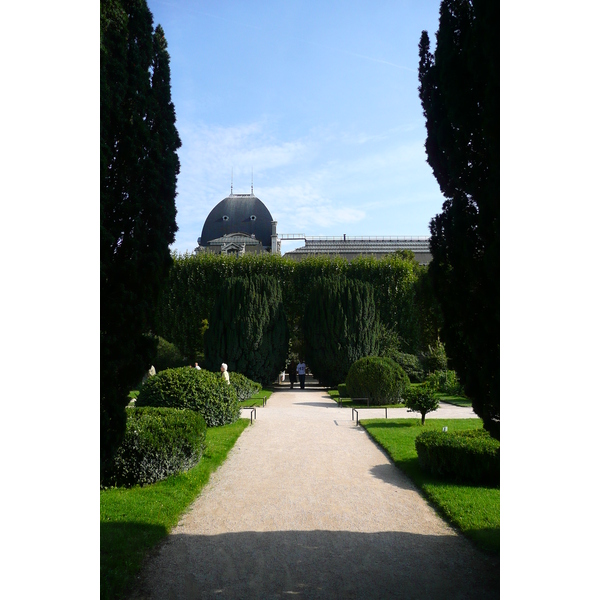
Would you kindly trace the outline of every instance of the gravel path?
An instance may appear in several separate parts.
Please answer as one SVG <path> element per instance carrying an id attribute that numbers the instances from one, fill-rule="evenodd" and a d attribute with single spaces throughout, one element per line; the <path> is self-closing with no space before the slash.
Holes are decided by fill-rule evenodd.
<path id="1" fill-rule="evenodd" d="M 132 600 L 161 600 L 218 598 L 235 599 L 315 598 L 330 599 L 476 599 L 499 598 L 499 560 L 483 555 L 439 517 L 410 482 L 352 419 L 351 410 L 339 408 L 322 389 L 307 389 L 274 392 L 265 408 L 257 408 L 257 419 L 245 430 L 223 464 L 172 533 L 147 562 Z M 472 410 L 445 405 L 427 418 L 475 418 Z M 404 409 L 388 410 L 388 417 L 415 416 Z M 384 416 L 377 411 L 370 411 L 368 417 Z"/>

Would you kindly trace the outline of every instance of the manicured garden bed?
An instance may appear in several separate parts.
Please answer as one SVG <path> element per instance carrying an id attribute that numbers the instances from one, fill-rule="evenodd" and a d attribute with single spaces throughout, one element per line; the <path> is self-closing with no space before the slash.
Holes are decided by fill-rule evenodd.
<path id="1" fill-rule="evenodd" d="M 178 522 L 180 517 L 206 484 L 210 476 L 222 463 L 242 432 L 251 422 L 244 417 L 231 424 L 207 429 L 206 449 L 198 465 L 186 472 L 166 479 L 151 485 L 103 490 L 100 494 L 100 544 L 101 598 L 106 600 L 121 598 L 128 590 L 137 574 L 148 551 L 161 541 Z"/>
<path id="2" fill-rule="evenodd" d="M 240 402 L 240 406 L 245 407 L 262 407 L 264 403 L 265 399 L 267 399 L 271 396 L 273 392 L 267 389 L 262 389 L 247 400 Z"/>
<path id="3" fill-rule="evenodd" d="M 482 421 L 478 419 L 431 419 L 422 426 L 419 419 L 371 419 L 361 420 L 361 424 L 376 442 L 383 448 L 393 461 L 423 492 L 425 496 L 436 509 L 447 521 L 465 534 L 481 549 L 491 554 L 499 554 L 500 544 L 500 487 L 459 484 L 440 479 L 421 470 L 415 447 L 415 439 L 419 433 L 429 430 L 441 430 L 445 425 L 449 431 L 455 431 L 482 428 Z"/>
<path id="4" fill-rule="evenodd" d="M 358 400 L 354 400 L 350 398 L 342 398 L 340 403 L 339 391 L 332 389 L 327 392 L 333 400 L 341 404 L 341 407 L 356 408 L 368 408 L 367 401 Z M 406 406 L 402 403 L 397 404 L 391 404 L 377 405 L 376 408 L 403 408 Z M 372 407 L 376 407 L 372 404 L 368 405 Z"/>

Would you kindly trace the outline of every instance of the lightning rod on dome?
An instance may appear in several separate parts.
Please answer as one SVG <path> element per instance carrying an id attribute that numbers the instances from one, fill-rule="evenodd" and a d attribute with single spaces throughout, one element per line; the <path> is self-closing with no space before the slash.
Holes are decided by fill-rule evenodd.
<path id="1" fill-rule="evenodd" d="M 232 166 L 231 177 L 231 189 L 230 194 L 233 195 L 233 168 Z"/>
<path id="2" fill-rule="evenodd" d="M 252 167 L 251 184 L 251 192 L 252 196 L 254 194 L 253 191 L 253 167 Z"/>

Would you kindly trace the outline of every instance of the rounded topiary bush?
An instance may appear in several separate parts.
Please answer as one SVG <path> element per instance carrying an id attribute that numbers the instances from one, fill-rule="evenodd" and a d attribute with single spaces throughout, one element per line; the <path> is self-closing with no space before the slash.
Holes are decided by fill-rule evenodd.
<path id="1" fill-rule="evenodd" d="M 204 370 L 199 370 L 188 367 L 163 370 L 147 380 L 142 387 L 136 401 L 136 406 L 141 407 L 145 406 L 179 408 L 191 409 L 200 413 L 204 418 L 208 427 L 213 427 L 235 422 L 240 417 L 240 409 L 235 389 L 224 380 L 219 374 Z"/>
<path id="2" fill-rule="evenodd" d="M 369 398 L 372 405 L 397 404 L 402 401 L 402 395 L 409 383 L 409 379 L 402 367 L 389 358 L 372 356 L 359 359 L 350 368 L 346 380 L 346 388 L 351 398 Z"/>
<path id="3" fill-rule="evenodd" d="M 454 432 L 428 431 L 419 434 L 415 440 L 415 444 L 421 468 L 435 475 L 462 482 L 492 485 L 499 485 L 500 479 L 500 443 L 489 435 L 485 429 Z"/>
<path id="4" fill-rule="evenodd" d="M 347 386 L 345 383 L 342 383 L 338 384 L 337 388 L 339 395 L 340 398 L 348 398 L 350 397 L 348 393 Z"/>
<path id="5" fill-rule="evenodd" d="M 262 390 L 262 385 L 248 378 L 240 373 L 231 372 L 229 375 L 230 377 L 230 383 L 237 395 L 238 401 L 243 401 L 249 399 L 256 393 Z"/>
<path id="6" fill-rule="evenodd" d="M 126 429 L 123 441 L 117 450 L 110 467 L 104 475 L 102 483 L 103 487 L 114 486 L 130 486 L 138 484 L 149 484 L 189 469 L 197 464 L 203 453 L 206 434 L 206 424 L 201 414 L 193 411 L 168 408 L 157 408 L 147 407 L 127 409 Z"/>

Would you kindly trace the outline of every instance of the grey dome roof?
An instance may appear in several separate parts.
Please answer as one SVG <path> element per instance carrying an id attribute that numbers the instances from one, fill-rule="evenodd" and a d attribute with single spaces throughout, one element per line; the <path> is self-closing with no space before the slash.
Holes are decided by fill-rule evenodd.
<path id="1" fill-rule="evenodd" d="M 201 236 L 198 240 L 199 246 L 207 246 L 209 241 L 234 233 L 243 233 L 254 236 L 266 248 L 271 246 L 271 229 L 272 215 L 262 201 L 253 194 L 231 194 L 218 203 L 209 214 L 205 222 Z"/>

